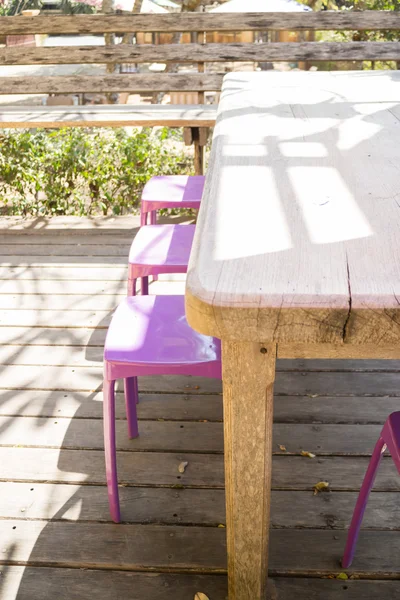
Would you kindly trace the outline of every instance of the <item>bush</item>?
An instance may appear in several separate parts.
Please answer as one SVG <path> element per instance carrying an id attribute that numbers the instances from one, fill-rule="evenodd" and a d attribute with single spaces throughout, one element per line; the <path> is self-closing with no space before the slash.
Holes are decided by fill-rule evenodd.
<path id="1" fill-rule="evenodd" d="M 175 134 L 166 128 L 156 130 L 148 129 L 138 130 L 128 133 L 123 129 L 89 129 L 70 128 L 53 131 L 45 130 L 28 131 L 24 130 L 8 130 L 0 135 L 0 200 L 4 205 L 6 214 L 25 215 L 86 215 L 112 212 L 117 215 L 129 212 L 137 206 L 143 186 L 151 176 L 159 174 L 178 174 L 191 172 L 192 161 L 174 141 Z"/>

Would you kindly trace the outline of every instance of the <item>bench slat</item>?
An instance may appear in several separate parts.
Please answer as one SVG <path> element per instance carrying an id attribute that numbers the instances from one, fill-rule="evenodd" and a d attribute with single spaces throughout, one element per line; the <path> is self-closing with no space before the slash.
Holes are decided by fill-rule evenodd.
<path id="1" fill-rule="evenodd" d="M 2 106 L 0 114 L 0 127 L 9 128 L 43 127 L 50 128 L 73 126 L 74 127 L 93 127 L 97 126 L 110 127 L 133 126 L 208 127 L 214 126 L 216 117 L 217 106 L 201 105 L 185 106 L 181 105 L 171 106 L 132 106 L 110 105 L 108 106 L 47 107 L 26 106 L 22 107 L 12 106 Z"/>
<path id="2" fill-rule="evenodd" d="M 1 17 L 0 22 L 0 35 L 47 34 L 91 33 L 91 34 L 160 31 L 168 32 L 193 31 L 234 31 L 303 30 L 400 30 L 400 12 L 390 11 L 321 11 L 323 12 L 275 13 L 205 13 L 114 15 L 35 16 Z"/>
<path id="3" fill-rule="evenodd" d="M 316 42 L 288 43 L 281 43 L 261 44 L 244 43 L 232 44 L 197 44 L 135 45 L 121 44 L 114 46 L 24 48 L 23 53 L 19 47 L 6 47 L 0 50 L 0 65 L 19 65 L 88 64 L 123 63 L 170 62 L 186 63 L 205 62 L 254 61 L 298 61 L 311 60 L 318 61 L 335 60 L 400 60 L 400 42 L 334 42 L 320 43 Z"/>
<path id="4" fill-rule="evenodd" d="M 167 92 L 174 91 L 216 91 L 221 89 L 223 74 L 157 74 L 109 75 L 99 76 L 58 76 L 0 77 L 0 89 L 2 94 L 28 94 L 53 93 L 57 94 L 88 93 L 150 92 L 161 91 Z"/>

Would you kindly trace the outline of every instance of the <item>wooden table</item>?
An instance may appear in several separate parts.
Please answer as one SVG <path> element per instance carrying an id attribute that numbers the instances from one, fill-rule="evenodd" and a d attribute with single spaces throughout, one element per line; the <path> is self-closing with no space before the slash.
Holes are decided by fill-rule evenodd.
<path id="1" fill-rule="evenodd" d="M 223 364 L 225 460 L 229 589 L 229 600 L 256 600 L 266 598 L 272 443 L 273 389 L 275 358 L 400 358 L 400 71 L 340 73 L 232 73 L 225 78 L 205 188 L 187 280 L 186 301 L 188 321 L 196 330 L 222 338 Z"/>

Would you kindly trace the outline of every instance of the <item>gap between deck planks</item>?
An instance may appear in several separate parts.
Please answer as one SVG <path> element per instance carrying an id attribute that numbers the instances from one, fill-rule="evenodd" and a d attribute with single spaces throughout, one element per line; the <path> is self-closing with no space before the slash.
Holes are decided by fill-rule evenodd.
<path id="1" fill-rule="evenodd" d="M 141 437 L 136 441 L 127 440 L 122 393 L 117 394 L 118 459 L 124 526 L 109 524 L 106 496 L 101 424 L 102 396 L 100 391 L 102 350 L 109 314 L 125 293 L 126 263 L 124 256 L 100 256 L 111 241 L 118 252 L 128 248 L 133 221 L 95 222 L 98 233 L 92 237 L 89 223 L 65 219 L 63 256 L 47 256 L 44 248 L 53 246 L 61 232 L 61 221 L 46 223 L 44 236 L 18 220 L 7 221 L 8 240 L 19 256 L 5 255 L 0 268 L 0 315 L 8 324 L 0 327 L 1 398 L 0 409 L 0 528 L 9 554 L 1 562 L 30 564 L 24 573 L 22 567 L 2 565 L 2 600 L 31 600 L 37 590 L 41 600 L 69 597 L 90 600 L 94 590 L 108 599 L 112 588 L 122 600 L 131 600 L 134 584 L 138 600 L 164 600 L 166 591 L 177 600 L 191 600 L 197 590 L 208 593 L 210 600 L 225 600 L 225 576 L 209 574 L 225 570 L 224 539 L 224 504 L 220 382 L 188 378 L 141 379 L 142 400 L 139 407 Z M 345 532 L 366 466 L 375 438 L 386 416 L 397 407 L 400 385 L 400 361 L 279 361 L 275 396 L 275 434 L 272 501 L 273 551 L 273 600 L 339 599 L 350 593 L 354 599 L 397 598 L 399 583 L 382 580 L 400 577 L 394 556 L 398 553 L 398 522 L 400 479 L 390 458 L 384 458 L 366 515 L 366 528 L 353 570 L 368 580 L 343 582 L 317 579 L 341 571 L 338 561 L 343 547 Z M 331 492 L 313 496 L 313 486 L 320 480 L 329 480 Z M 170 574 L 123 572 L 119 569 L 170 570 Z M 316 459 L 289 455 L 302 449 L 317 453 Z M 136 536 L 143 541 L 143 553 L 131 547 Z M 189 463 L 184 474 L 179 474 L 177 467 L 182 460 Z M 181 574 L 182 570 L 204 571 L 205 576 Z M 99 256 L 85 255 L 94 246 Z M 288 454 L 279 451 L 279 445 L 286 445 Z M 75 236 L 65 244 L 68 230 Z M 93 316 L 92 329 L 84 320 Z M 80 570 L 91 565 L 96 571 Z M 351 456 L 333 456 L 348 451 Z"/>

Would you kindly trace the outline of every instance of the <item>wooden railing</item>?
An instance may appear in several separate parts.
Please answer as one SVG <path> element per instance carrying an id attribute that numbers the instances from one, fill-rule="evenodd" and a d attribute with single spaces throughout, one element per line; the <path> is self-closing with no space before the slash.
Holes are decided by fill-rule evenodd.
<path id="1" fill-rule="evenodd" d="M 198 71 L 184 73 L 118 73 L 99 75 L 0 77 L 0 94 L 38 94 L 104 93 L 198 92 L 200 103 L 206 91 L 220 91 L 223 73 L 207 72 L 206 63 L 300 61 L 400 61 L 400 42 L 319 42 L 302 41 L 289 43 L 186 43 L 154 45 L 150 44 L 122 44 L 108 46 L 26 47 L 5 47 L 0 50 L 0 65 L 109 64 L 119 64 L 160 62 L 165 63 L 198 64 Z M 89 34 L 161 32 L 197 32 L 197 39 L 201 42 L 206 32 L 263 31 L 299 31 L 350 30 L 367 31 L 400 30 L 400 12 L 386 11 L 350 11 L 324 12 L 228 14 L 209 13 L 96 15 L 15 17 L 0 17 L 0 36 L 35 34 Z M 195 145 L 195 166 L 197 174 L 203 171 L 204 147 L 207 137 L 205 129 L 215 122 L 216 108 L 196 106 L 111 107 L 0 107 L 0 127 L 42 126 L 47 127 L 76 126 L 165 125 L 186 127 L 184 140 Z"/>
<path id="2" fill-rule="evenodd" d="M 136 45 L 120 44 L 115 46 L 30 48 L 7 47 L 0 50 L 0 65 L 16 65 L 138 63 L 160 62 L 169 63 L 218 63 L 240 61 L 265 62 L 288 61 L 327 61 L 400 60 L 400 42 L 295 42 L 291 43 L 192 44 Z M 71 16 L 1 17 L 0 22 L 0 35 L 43 34 L 77 34 L 147 32 L 185 32 L 294 30 L 301 31 L 330 30 L 400 30 L 400 12 L 384 11 L 363 11 L 325 12 L 229 14 L 205 13 L 189 13 L 162 15 L 81 15 Z M 54 93 L 89 93 L 187 91 L 206 92 L 220 90 L 223 73 L 200 73 L 114 74 L 101 76 L 0 77 L 0 93 L 5 94 Z"/>

